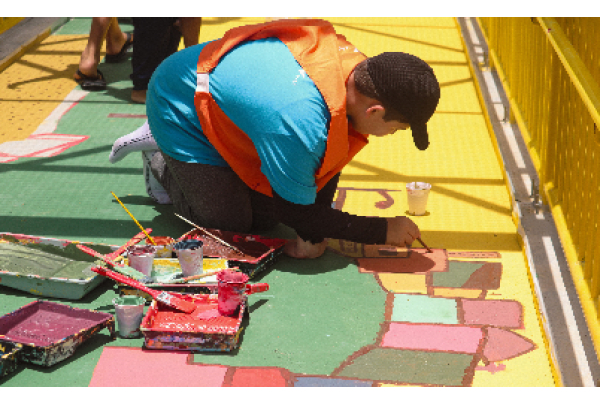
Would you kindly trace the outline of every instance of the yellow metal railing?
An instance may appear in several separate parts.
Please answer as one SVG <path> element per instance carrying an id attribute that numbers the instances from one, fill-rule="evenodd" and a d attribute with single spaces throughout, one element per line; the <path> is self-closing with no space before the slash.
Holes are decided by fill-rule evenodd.
<path id="1" fill-rule="evenodd" d="M 596 350 L 600 358 L 600 321 L 598 317 L 600 304 L 600 88 L 600 74 L 597 61 L 600 56 L 600 18 L 485 18 L 477 19 L 488 44 L 490 64 L 498 73 L 511 104 L 511 118 L 517 122 L 526 142 L 539 175 L 543 198 L 551 208 Z"/>

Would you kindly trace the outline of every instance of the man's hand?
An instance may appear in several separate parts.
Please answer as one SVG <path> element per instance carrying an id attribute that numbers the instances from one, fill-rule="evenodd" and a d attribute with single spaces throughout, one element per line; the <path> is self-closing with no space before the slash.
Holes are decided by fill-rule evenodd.
<path id="1" fill-rule="evenodd" d="M 313 244 L 307 241 L 305 241 L 301 238 L 297 236 L 297 239 L 288 241 L 284 248 L 284 253 L 289 256 L 294 258 L 303 259 L 308 259 L 320 257 L 324 252 L 328 244 L 327 240 L 317 244 Z"/>
<path id="2" fill-rule="evenodd" d="M 388 218 L 387 221 L 387 226 L 386 245 L 390 245 L 402 247 L 410 245 L 418 238 L 421 236 L 418 226 L 411 220 L 407 217 L 401 216 L 402 217 Z"/>

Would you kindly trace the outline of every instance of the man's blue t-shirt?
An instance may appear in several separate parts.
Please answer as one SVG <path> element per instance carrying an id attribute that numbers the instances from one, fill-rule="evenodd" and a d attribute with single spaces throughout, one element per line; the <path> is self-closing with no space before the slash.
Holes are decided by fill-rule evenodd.
<path id="1" fill-rule="evenodd" d="M 317 189 L 314 176 L 325 153 L 330 116 L 326 103 L 319 91 L 285 45 L 275 37 L 255 41 L 243 42 L 226 54 L 209 76 L 209 91 L 216 102 L 226 115 L 251 138 L 261 160 L 261 171 L 267 178 L 275 192 L 287 200 L 299 204 L 311 204 L 315 201 Z M 170 56 L 155 71 L 149 85 L 146 104 L 148 119 L 153 135 L 162 151 L 179 161 L 224 166 L 229 166 L 203 134 L 194 105 L 194 96 L 196 88 L 196 68 L 199 54 L 205 43 L 184 49 Z"/>

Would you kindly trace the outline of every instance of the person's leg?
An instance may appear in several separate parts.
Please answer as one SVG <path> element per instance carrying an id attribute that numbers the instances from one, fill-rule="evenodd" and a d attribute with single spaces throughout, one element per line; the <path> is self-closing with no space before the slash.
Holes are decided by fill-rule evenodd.
<path id="1" fill-rule="evenodd" d="M 180 25 L 185 48 L 195 45 L 199 44 L 199 35 L 202 21 L 202 17 L 180 17 Z"/>
<path id="2" fill-rule="evenodd" d="M 118 54 L 121 50 L 125 44 L 127 40 L 127 34 L 122 32 L 116 17 L 112 17 L 110 24 L 106 33 L 106 54 L 113 55 Z"/>
<path id="3" fill-rule="evenodd" d="M 79 71 L 87 76 L 93 77 L 97 77 L 97 67 L 100 62 L 100 55 L 102 46 L 113 17 L 93 17 L 87 44 L 81 55 L 79 66 Z"/>
<path id="4" fill-rule="evenodd" d="M 132 73 L 130 76 L 133 82 L 132 101 L 139 103 L 145 103 L 146 93 L 149 81 L 153 73 L 160 63 L 169 55 L 177 50 L 177 46 L 181 38 L 181 32 L 174 27 L 175 18 L 135 17 L 133 19 L 135 43 L 133 50 L 132 61 Z"/>
<path id="5" fill-rule="evenodd" d="M 253 221 L 252 200 L 250 194 L 250 188 L 244 184 L 231 168 L 192 163 L 187 163 L 176 160 L 161 152 L 164 165 L 160 165 L 158 153 L 152 158 L 152 170 L 154 175 L 164 187 L 173 202 L 175 212 L 187 218 L 199 226 L 216 229 L 246 233 L 251 232 Z"/>
<path id="6" fill-rule="evenodd" d="M 143 125 L 134 131 L 126 135 L 121 137 L 114 142 L 111 152 L 109 156 L 109 161 L 114 164 L 122 159 L 131 152 L 144 151 L 149 151 L 158 150 L 158 146 L 151 133 L 148 121 L 146 121 Z"/>

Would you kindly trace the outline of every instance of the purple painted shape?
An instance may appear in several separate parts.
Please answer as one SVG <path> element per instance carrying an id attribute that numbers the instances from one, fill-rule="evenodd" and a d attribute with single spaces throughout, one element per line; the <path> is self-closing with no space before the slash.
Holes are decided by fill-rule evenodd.
<path id="1" fill-rule="evenodd" d="M 390 347 L 402 349 L 462 353 L 475 354 L 483 337 L 483 331 L 479 328 L 466 326 L 433 324 L 391 323 L 388 331 L 384 336 L 382 342 L 382 347 Z"/>
<path id="2" fill-rule="evenodd" d="M 42 301 L 36 301 L 25 306 L 0 318 L 0 335 L 3 339 L 24 344 L 31 344 L 36 346 L 47 347 L 81 331 L 91 328 L 113 317 L 111 314 L 79 309 L 57 303 Z"/>
<path id="3" fill-rule="evenodd" d="M 469 325 L 477 325 L 481 326 L 486 325 L 497 327 L 503 327 L 512 329 L 523 328 L 522 317 L 522 307 L 519 302 L 510 300 L 474 300 L 462 299 L 462 304 L 464 324 Z"/>
<path id="4" fill-rule="evenodd" d="M 373 387 L 373 381 L 365 381 L 350 379 L 343 379 L 323 377 L 297 377 L 293 387 Z"/>

